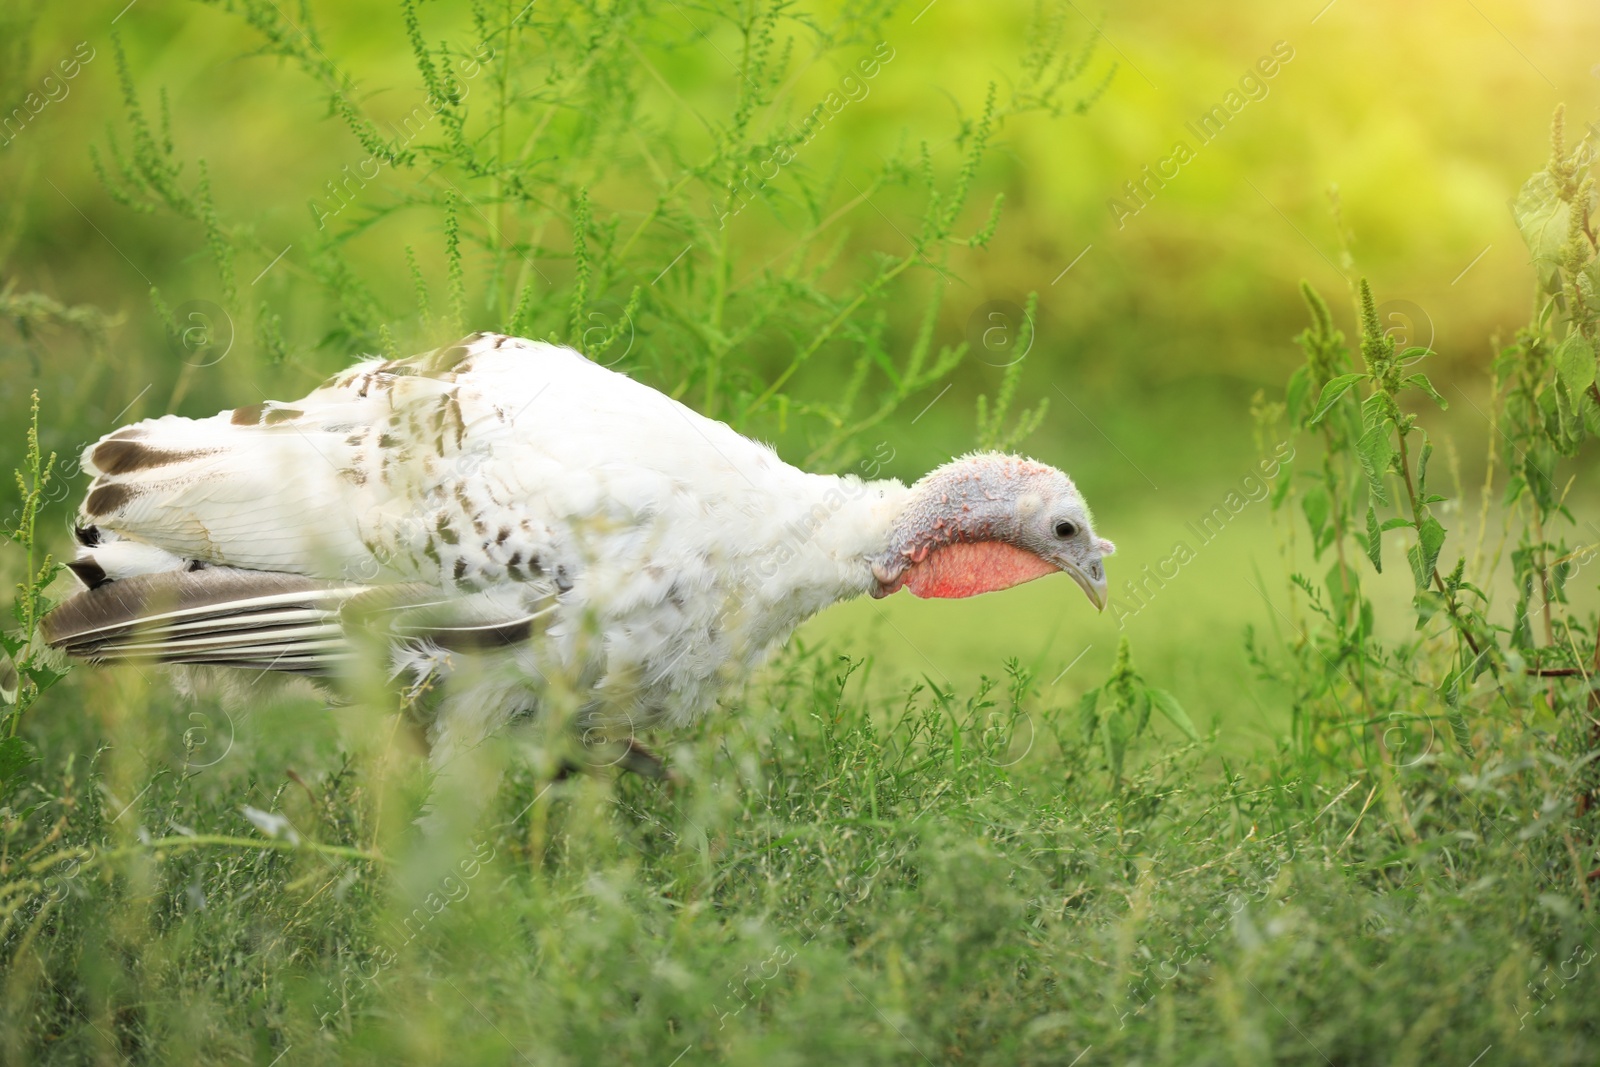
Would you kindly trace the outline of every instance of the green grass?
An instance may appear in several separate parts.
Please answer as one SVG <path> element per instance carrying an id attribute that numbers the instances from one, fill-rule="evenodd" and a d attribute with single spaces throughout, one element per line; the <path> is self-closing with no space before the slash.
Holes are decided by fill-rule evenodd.
<path id="1" fill-rule="evenodd" d="M 666 748 L 691 783 L 680 791 L 634 778 L 548 781 L 524 753 L 504 752 L 510 778 L 483 818 L 450 848 L 424 842 L 407 823 L 419 773 L 412 756 L 385 761 L 386 741 L 340 740 L 339 715 L 304 699 L 260 708 L 196 746 L 162 692 L 129 673 L 71 688 L 108 712 L 98 752 L 67 708 L 38 722 L 43 761 L 23 827 L 8 819 L 3 1038 L 8 1062 L 161 1061 L 655 1063 L 971 1062 L 1115 1063 L 1469 1063 L 1491 1045 L 1495 1062 L 1592 1063 L 1597 1045 L 1591 963 L 1597 939 L 1563 813 L 1572 770 L 1512 723 L 1480 734 L 1494 752 L 1473 762 L 1443 746 L 1395 777 L 1421 841 L 1408 843 L 1374 769 L 1309 781 L 1289 757 L 1265 758 L 1220 774 L 1203 766 L 1205 747 L 1136 750 L 1139 767 L 1116 792 L 1080 733 L 1074 701 L 923 690 L 891 704 L 863 698 L 861 676 L 822 652 L 795 652 L 744 701 Z M 241 811 L 245 805 L 282 814 L 300 841 L 269 840 Z M 382 852 L 379 861 L 328 850 L 332 844 Z"/>

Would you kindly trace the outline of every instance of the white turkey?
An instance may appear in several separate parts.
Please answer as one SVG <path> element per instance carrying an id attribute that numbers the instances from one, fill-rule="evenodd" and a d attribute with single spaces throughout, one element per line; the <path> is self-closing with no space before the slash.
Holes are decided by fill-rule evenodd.
<path id="1" fill-rule="evenodd" d="M 660 766 L 633 738 L 636 730 L 691 723 L 809 617 L 838 601 L 908 589 L 919 597 L 965 597 L 1064 571 L 1103 609 L 1110 542 L 1096 537 L 1087 506 L 1065 473 L 1031 460 L 991 453 L 963 456 L 914 483 L 805 473 L 723 424 L 565 347 L 481 332 L 450 347 L 403 360 L 362 362 L 293 403 L 261 402 L 199 420 L 170 415 L 120 428 L 86 450 L 82 465 L 95 476 L 82 507 L 74 572 L 85 586 L 45 620 L 48 642 L 93 662 L 146 661 L 338 677 L 376 640 L 391 677 L 432 693 L 435 761 L 562 694 L 575 697 L 576 726 L 626 736 L 627 766 L 650 773 Z"/>

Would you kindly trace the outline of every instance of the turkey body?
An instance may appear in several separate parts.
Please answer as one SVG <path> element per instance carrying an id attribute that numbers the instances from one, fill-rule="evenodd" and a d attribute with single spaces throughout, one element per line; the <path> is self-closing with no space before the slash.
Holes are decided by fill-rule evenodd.
<path id="1" fill-rule="evenodd" d="M 449 348 L 402 360 L 361 362 L 294 403 L 256 403 L 201 420 L 167 416 L 118 429 L 85 451 L 84 467 L 96 475 L 81 512 L 76 573 L 88 587 L 46 620 L 47 639 L 70 653 L 97 661 L 140 659 L 331 676 L 353 664 L 365 634 L 383 641 L 391 675 L 439 689 L 435 749 L 473 743 L 508 719 L 533 712 L 556 690 L 575 695 L 581 726 L 625 724 L 628 729 L 689 723 L 811 615 L 840 600 L 883 590 L 874 569 L 910 491 L 898 482 L 808 474 L 786 464 L 771 449 L 567 348 L 493 334 L 476 334 Z"/>

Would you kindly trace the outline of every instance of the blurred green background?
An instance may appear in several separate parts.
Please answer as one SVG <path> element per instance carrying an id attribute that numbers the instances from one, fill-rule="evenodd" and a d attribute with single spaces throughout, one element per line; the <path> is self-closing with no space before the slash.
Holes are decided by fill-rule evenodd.
<path id="1" fill-rule="evenodd" d="M 962 233 L 980 226 L 997 191 L 1006 202 L 993 242 L 954 253 L 937 330 L 939 343 L 975 342 L 946 392 L 931 387 L 876 431 L 895 453 L 889 472 L 909 480 L 974 441 L 974 396 L 995 390 L 1003 371 L 982 347 L 988 306 L 1039 294 L 1036 338 L 1025 362 L 1018 404 L 1051 398 L 1049 417 L 1023 448 L 1073 474 L 1119 552 L 1110 571 L 1114 589 L 1188 540 L 1198 554 L 1134 619 L 1094 615 L 1068 581 L 1054 580 L 967 602 L 857 602 L 820 617 L 801 637 L 877 658 L 876 677 L 964 682 L 1018 655 L 1069 695 L 1106 671 L 1123 621 L 1148 675 L 1182 695 L 1202 724 L 1219 718 L 1230 746 L 1277 736 L 1283 721 L 1245 678 L 1240 630 L 1290 624 L 1257 594 L 1284 586 L 1267 504 L 1252 503 L 1204 548 L 1185 530 L 1255 470 L 1251 396 L 1275 397 L 1300 356 L 1290 340 L 1305 320 L 1296 285 L 1306 277 L 1330 298 L 1348 335 L 1350 285 L 1367 275 L 1396 328 L 1441 353 L 1434 375 L 1453 405 L 1432 427 L 1452 442 L 1464 485 L 1476 487 L 1490 430 L 1471 402 L 1485 393 L 1491 340 L 1527 320 L 1533 277 L 1506 202 L 1547 156 L 1549 115 L 1563 101 L 1574 133 L 1600 116 L 1600 11 L 1594 4 L 1478 2 L 1153 4 L 1046 8 L 939 1 L 896 9 L 882 25 L 893 58 L 817 137 L 796 166 L 859 177 L 900 146 L 926 142 L 943 166 L 994 83 L 1005 98 L 1041 25 L 1058 25 L 1072 50 L 1090 48 L 1060 116 L 1034 111 L 1007 120 L 979 171 Z M 114 319 L 102 359 L 71 328 L 15 319 L 0 335 L 0 458 L 15 465 L 30 391 L 41 392 L 45 446 L 66 456 L 118 424 L 175 410 L 195 416 L 267 396 L 290 399 L 353 358 L 304 254 L 320 237 L 309 201 L 367 153 L 330 109 L 326 89 L 286 60 L 261 53 L 262 37 L 223 6 L 151 3 L 38 6 L 7 0 L 0 29 L 0 100 L 11 117 L 0 152 L 0 286 L 103 310 Z M 203 227 L 119 205 L 96 174 L 91 150 L 128 137 L 111 34 L 121 35 L 131 86 L 156 122 L 164 93 L 177 159 L 205 159 L 218 211 L 266 252 L 237 262 L 239 301 L 278 314 L 291 359 L 273 365 L 244 337 L 225 360 L 186 371 L 148 297 L 153 286 L 169 306 L 223 299 Z M 709 9 L 677 4 L 676 38 L 639 44 L 658 80 L 631 157 L 591 190 L 596 206 L 641 218 L 650 204 L 637 159 L 700 136 L 690 114 L 737 91 L 728 56 L 740 43 Z M 438 292 L 445 286 L 438 218 L 405 209 L 428 169 L 383 173 L 362 190 L 340 242 L 401 346 L 421 343 L 402 248 L 413 245 Z M 371 114 L 397 120 L 422 96 L 402 24 L 388 3 L 317 5 L 317 50 L 351 80 Z M 836 203 L 840 269 L 903 252 L 916 215 L 891 196 Z M 470 319 L 504 313 L 503 298 L 486 288 L 488 218 L 465 217 Z M 1274 53 L 1280 61 L 1212 140 L 1202 144 L 1190 128 Z M 765 198 L 728 223 L 747 248 L 779 243 L 788 223 Z M 820 99 L 843 73 L 827 62 L 798 66 L 788 95 L 797 102 Z M 1124 188 L 1168 160 L 1181 139 L 1193 154 L 1139 205 Z M 472 37 L 461 9 L 423 6 L 428 36 Z M 53 512 L 51 542 L 63 550 L 80 477 Z M 891 317 L 890 340 L 907 346 L 916 324 Z M 824 394 L 838 382 L 821 371 L 796 386 Z M 92 57 L 68 80 L 58 65 L 75 54 Z M 664 272 L 680 239 L 660 236 Z M 1105 85 L 1082 115 L 1069 105 Z M 630 370 L 662 388 L 645 360 Z M 1475 487 L 1457 503 L 1475 513 Z"/>

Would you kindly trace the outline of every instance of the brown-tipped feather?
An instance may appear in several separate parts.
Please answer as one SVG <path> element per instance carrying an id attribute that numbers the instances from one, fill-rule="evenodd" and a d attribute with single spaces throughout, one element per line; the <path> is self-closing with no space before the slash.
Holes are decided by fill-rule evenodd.
<path id="1" fill-rule="evenodd" d="M 362 587 L 321 582 L 301 576 L 216 567 L 196 571 L 175 570 L 112 581 L 84 591 L 64 602 L 42 621 L 45 641 L 69 654 L 93 660 L 151 659 L 164 662 L 215 663 L 304 671 L 316 667 L 329 668 L 349 651 L 337 638 L 340 606 L 362 592 Z"/>
<path id="2" fill-rule="evenodd" d="M 45 641 L 73 656 L 99 662 L 138 660 L 328 674 L 353 655 L 348 629 L 377 629 L 398 642 L 428 642 L 453 651 L 502 649 L 524 642 L 541 629 L 546 612 L 501 622 L 463 624 L 441 617 L 426 587 L 410 585 L 372 587 L 326 582 L 295 575 L 210 566 L 199 570 L 173 570 L 105 582 L 68 599 L 42 621 Z"/>
<path id="3" fill-rule="evenodd" d="M 215 607 L 224 615 L 232 603 L 276 594 L 309 592 L 327 585 L 301 576 L 223 568 L 200 571 L 169 571 L 126 578 L 80 593 L 61 604 L 43 620 L 43 633 L 51 646 L 62 647 L 89 634 L 133 626 L 153 616 Z"/>

